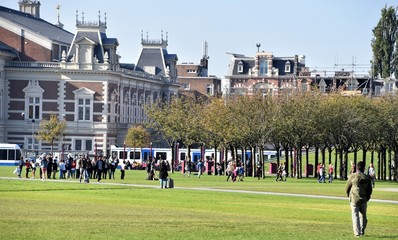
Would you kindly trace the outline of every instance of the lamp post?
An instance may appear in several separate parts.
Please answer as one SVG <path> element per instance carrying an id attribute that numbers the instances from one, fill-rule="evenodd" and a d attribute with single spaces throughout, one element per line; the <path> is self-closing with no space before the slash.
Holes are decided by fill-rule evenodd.
<path id="1" fill-rule="evenodd" d="M 150 142 L 150 147 L 149 160 L 150 158 L 152 162 L 152 142 Z"/>

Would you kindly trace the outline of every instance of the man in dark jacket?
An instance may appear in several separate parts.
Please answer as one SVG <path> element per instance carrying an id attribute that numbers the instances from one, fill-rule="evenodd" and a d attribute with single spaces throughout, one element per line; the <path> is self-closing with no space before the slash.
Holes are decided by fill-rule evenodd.
<path id="1" fill-rule="evenodd" d="M 159 176 L 160 184 L 161 188 L 165 187 L 166 189 L 167 187 L 166 183 L 167 185 L 168 172 L 167 165 L 165 161 L 166 160 L 162 160 L 160 163 Z"/>
<path id="2" fill-rule="evenodd" d="M 361 161 L 357 163 L 356 168 L 357 171 L 349 176 L 346 186 L 346 193 L 349 198 L 352 212 L 353 231 L 355 236 L 360 236 L 365 234 L 365 230 L 367 225 L 367 218 L 366 214 L 367 208 L 367 203 L 371 197 L 372 191 L 372 185 L 369 176 L 364 174 L 365 167 L 364 162 Z"/>

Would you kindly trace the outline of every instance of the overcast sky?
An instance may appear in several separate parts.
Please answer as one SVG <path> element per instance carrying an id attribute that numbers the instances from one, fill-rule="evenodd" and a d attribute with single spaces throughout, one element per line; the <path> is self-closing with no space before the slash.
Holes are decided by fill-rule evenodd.
<path id="1" fill-rule="evenodd" d="M 231 56 L 225 52 L 238 53 L 253 57 L 257 50 L 256 43 L 261 43 L 260 51 L 272 52 L 276 57 L 306 55 L 306 65 L 311 69 L 324 70 L 351 69 L 354 62 L 356 71 L 363 71 L 364 67 L 369 68 L 369 63 L 372 57 L 371 47 L 372 31 L 380 18 L 381 9 L 385 6 L 398 6 L 398 1 L 376 0 L 293 0 L 276 1 L 264 0 L 203 0 L 199 1 L 181 0 L 147 0 L 143 1 L 129 0 L 41 0 L 41 18 L 54 24 L 57 20 L 57 4 L 61 5 L 60 18 L 66 30 L 75 33 L 76 10 L 79 10 L 79 21 L 84 11 L 85 21 L 97 21 L 99 10 L 104 21 L 103 13 L 107 13 L 107 37 L 117 38 L 119 42 L 118 52 L 123 63 L 136 63 L 141 49 L 141 30 L 149 33 L 149 39 L 160 39 L 162 30 L 168 33 L 168 52 L 178 54 L 179 63 L 186 62 L 198 63 L 202 55 L 202 42 L 208 41 L 209 74 L 223 77 L 226 73 Z M 1 0 L 0 5 L 18 10 L 18 0 Z"/>

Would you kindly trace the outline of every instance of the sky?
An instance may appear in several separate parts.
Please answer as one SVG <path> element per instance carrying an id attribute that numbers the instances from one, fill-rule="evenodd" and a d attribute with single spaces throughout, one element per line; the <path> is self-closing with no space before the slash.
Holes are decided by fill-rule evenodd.
<path id="1" fill-rule="evenodd" d="M 168 52 L 178 56 L 178 63 L 191 62 L 198 64 L 203 55 L 202 48 L 204 40 L 208 42 L 209 74 L 222 78 L 226 73 L 232 56 L 226 53 L 239 53 L 253 58 L 257 50 L 256 44 L 261 43 L 260 51 L 272 52 L 275 57 L 287 57 L 297 55 L 306 55 L 306 66 L 313 70 L 324 70 L 329 71 L 345 69 L 360 72 L 369 70 L 372 56 L 371 44 L 372 30 L 380 19 L 381 9 L 386 6 L 398 7 L 398 0 L 286 0 L 282 1 L 260 0 L 203 0 L 199 1 L 185 0 L 147 0 L 143 1 L 129 0 L 41 0 L 41 18 L 51 23 L 57 23 L 57 13 L 56 6 L 60 5 L 60 20 L 68 31 L 75 33 L 76 11 L 78 9 L 80 21 L 83 11 L 85 21 L 97 21 L 99 10 L 103 21 L 105 12 L 107 17 L 107 36 L 119 40 L 118 52 L 123 63 L 137 63 L 141 49 L 141 31 L 151 39 L 156 40 L 161 39 L 161 30 L 168 34 Z M 0 5 L 19 10 L 18 0 L 1 0 Z"/>

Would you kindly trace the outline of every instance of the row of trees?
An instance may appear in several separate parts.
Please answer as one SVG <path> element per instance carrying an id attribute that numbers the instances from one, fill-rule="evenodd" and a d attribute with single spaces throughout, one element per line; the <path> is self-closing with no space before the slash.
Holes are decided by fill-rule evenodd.
<path id="1" fill-rule="evenodd" d="M 233 153 L 238 149 L 250 149 L 253 157 L 257 153 L 262 156 L 261 152 L 271 146 L 278 151 L 285 151 L 285 161 L 289 175 L 299 178 L 303 177 L 302 168 L 308 164 L 308 151 L 313 148 L 315 152 L 315 164 L 321 163 L 334 163 L 337 175 L 344 179 L 347 175 L 348 152 L 354 152 L 354 165 L 357 160 L 356 155 L 358 151 L 363 150 L 363 159 L 366 163 L 366 156 L 368 152 L 372 153 L 371 162 L 375 159 L 380 179 L 396 179 L 398 160 L 398 96 L 389 96 L 378 98 L 356 97 L 349 97 L 338 94 L 324 95 L 316 94 L 296 93 L 289 95 L 273 97 L 253 96 L 236 96 L 226 100 L 216 98 L 209 101 L 200 101 L 189 98 L 175 98 L 168 104 L 157 103 L 147 107 L 147 114 L 153 120 L 148 125 L 163 135 L 172 148 L 176 142 L 182 143 L 189 148 L 196 144 L 202 144 L 208 147 L 218 149 L 231 149 Z M 306 150 L 305 164 L 303 164 L 303 158 L 301 148 Z M 248 165 L 255 166 L 256 163 L 254 157 Z M 333 160 L 332 151 L 337 152 Z M 379 154 L 375 158 L 373 152 Z M 278 155 L 277 161 L 279 165 L 280 160 Z M 254 167 L 251 174 L 255 175 Z M 325 159 L 328 153 L 329 159 Z"/>

